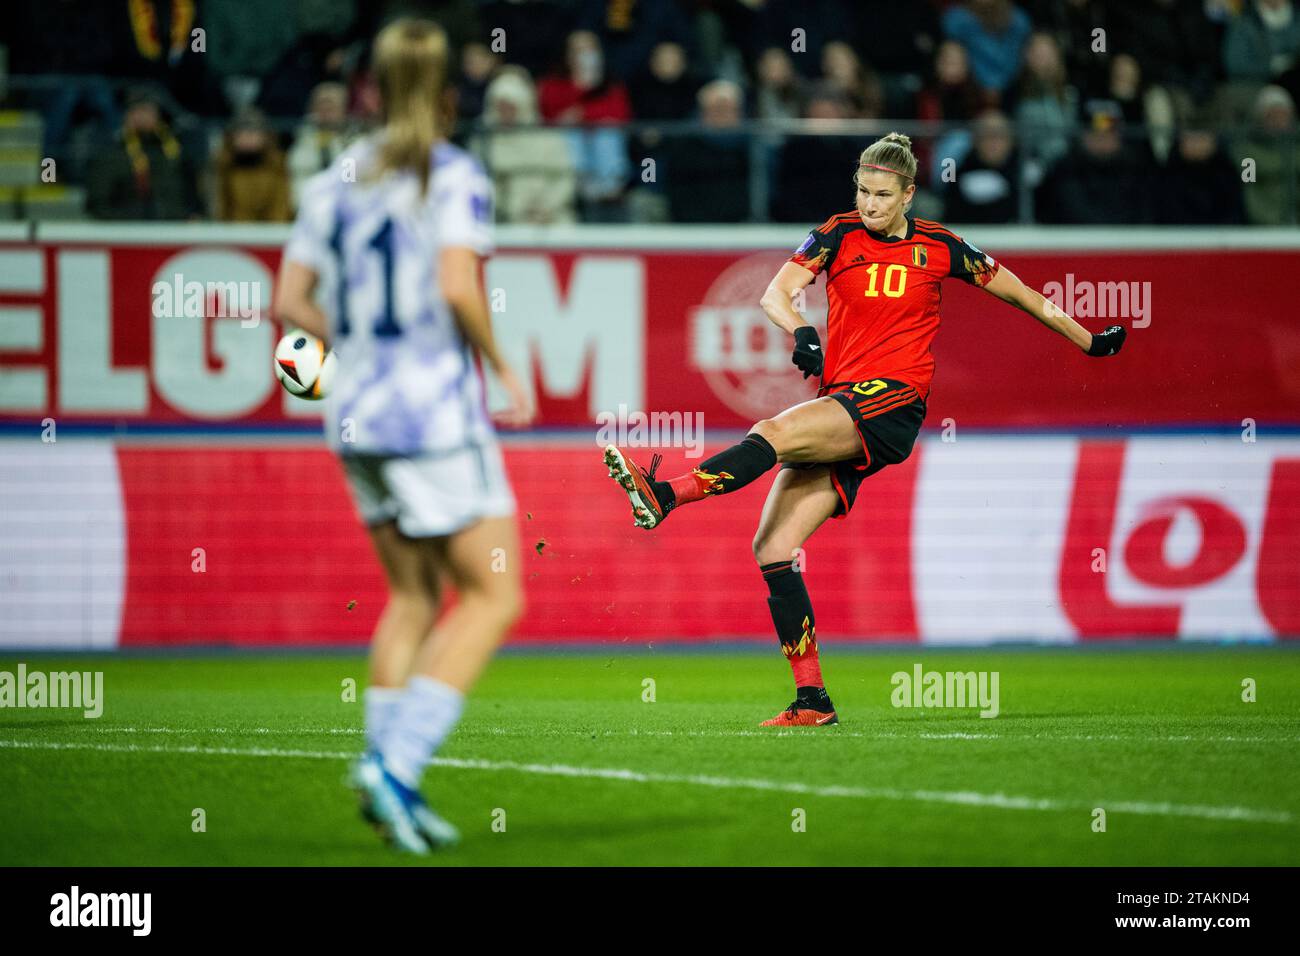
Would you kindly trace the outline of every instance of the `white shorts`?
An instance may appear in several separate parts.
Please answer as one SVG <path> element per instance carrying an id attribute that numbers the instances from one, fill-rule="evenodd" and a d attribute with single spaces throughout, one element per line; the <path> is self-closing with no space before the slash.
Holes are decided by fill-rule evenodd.
<path id="1" fill-rule="evenodd" d="M 346 455 L 341 458 L 354 500 L 364 522 L 371 527 L 394 519 L 401 534 L 412 538 L 445 536 L 466 528 L 482 518 L 514 515 L 515 501 L 506 475 L 501 448 L 495 441 L 447 452 L 430 452 L 416 456 Z"/>

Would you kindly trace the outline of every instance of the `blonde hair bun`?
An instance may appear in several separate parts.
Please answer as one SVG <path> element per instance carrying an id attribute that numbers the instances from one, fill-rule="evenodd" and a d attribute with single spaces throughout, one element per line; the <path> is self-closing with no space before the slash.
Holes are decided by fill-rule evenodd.
<path id="1" fill-rule="evenodd" d="M 904 180 L 904 185 L 915 180 L 918 166 L 916 158 L 911 149 L 911 141 L 909 137 L 897 132 L 891 132 L 864 149 L 859 158 L 859 168 L 865 166 L 894 172 Z"/>

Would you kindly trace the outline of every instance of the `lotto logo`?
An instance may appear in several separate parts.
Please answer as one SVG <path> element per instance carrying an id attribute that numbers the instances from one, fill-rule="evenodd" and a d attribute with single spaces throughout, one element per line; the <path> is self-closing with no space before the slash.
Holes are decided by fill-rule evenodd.
<path id="1" fill-rule="evenodd" d="M 1117 638 L 1150 635 L 1221 637 L 1296 633 L 1300 628 L 1299 522 L 1289 504 L 1300 490 L 1300 443 L 1293 441 L 1271 451 L 1228 438 L 1205 441 L 1156 438 L 1118 442 L 1069 439 L 974 439 L 966 444 L 928 448 L 917 477 L 912 543 L 918 631 L 925 638 L 964 639 L 974 630 L 998 631 L 1008 637 Z"/>

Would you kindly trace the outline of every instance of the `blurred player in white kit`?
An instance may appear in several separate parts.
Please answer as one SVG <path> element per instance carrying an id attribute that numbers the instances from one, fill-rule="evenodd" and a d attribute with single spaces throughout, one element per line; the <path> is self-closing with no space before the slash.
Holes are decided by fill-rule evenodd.
<path id="1" fill-rule="evenodd" d="M 343 464 L 353 496 L 386 574 L 390 595 L 373 637 L 365 712 L 367 750 L 350 772 L 365 815 L 396 847 L 416 854 L 457 841 L 456 830 L 427 806 L 418 789 L 425 769 L 460 717 L 465 695 L 521 612 L 523 603 L 514 501 L 495 431 L 485 409 L 484 385 L 474 354 L 496 373 L 510 404 L 497 418 L 503 425 L 522 426 L 534 419 L 534 404 L 496 348 L 481 276 L 481 259 L 491 251 L 491 184 L 476 160 L 445 140 L 447 38 L 431 21 L 401 18 L 376 36 L 372 61 L 383 104 L 384 125 L 307 182 L 278 276 L 276 319 L 319 336 L 338 353 L 339 367 L 324 413 L 328 440 Z M 457 604 L 433 627 L 445 586 L 456 589 Z"/>

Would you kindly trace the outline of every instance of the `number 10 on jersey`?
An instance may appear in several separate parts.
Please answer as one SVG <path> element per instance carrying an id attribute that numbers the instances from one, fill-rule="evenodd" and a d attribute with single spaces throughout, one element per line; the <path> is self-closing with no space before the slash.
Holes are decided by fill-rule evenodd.
<path id="1" fill-rule="evenodd" d="M 904 293 L 907 281 L 907 268 L 900 264 L 891 264 L 884 270 L 883 283 L 883 294 L 888 297 L 901 297 Z M 880 263 L 873 263 L 867 268 L 868 280 L 868 285 L 863 294 L 867 297 L 877 297 L 882 290 L 878 289 Z"/>

